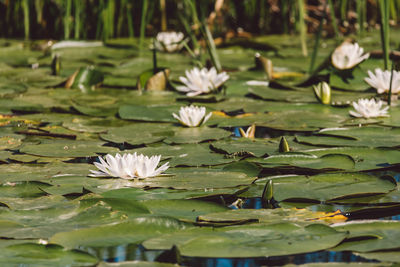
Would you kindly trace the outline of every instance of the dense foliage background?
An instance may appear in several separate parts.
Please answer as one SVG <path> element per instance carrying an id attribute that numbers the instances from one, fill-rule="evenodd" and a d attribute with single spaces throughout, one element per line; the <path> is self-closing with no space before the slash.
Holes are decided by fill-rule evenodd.
<path id="1" fill-rule="evenodd" d="M 224 36 L 228 33 L 245 31 L 254 34 L 287 33 L 300 32 L 304 22 L 309 33 L 315 31 L 322 17 L 326 17 L 323 34 L 332 36 L 335 34 L 360 33 L 373 27 L 380 21 L 379 0 L 344 0 L 336 1 L 328 0 L 220 0 L 117 0 L 113 1 L 103 0 L 0 0 L 0 37 L 11 38 L 24 38 L 41 39 L 45 38 L 62 39 L 104 39 L 118 37 L 152 36 L 161 30 L 188 30 L 185 24 L 191 25 L 194 30 L 196 17 L 207 20 L 209 24 L 213 29 L 214 34 Z M 394 25 L 399 22 L 400 0 L 390 0 L 390 23 Z M 192 3 L 196 8 L 191 8 Z"/>

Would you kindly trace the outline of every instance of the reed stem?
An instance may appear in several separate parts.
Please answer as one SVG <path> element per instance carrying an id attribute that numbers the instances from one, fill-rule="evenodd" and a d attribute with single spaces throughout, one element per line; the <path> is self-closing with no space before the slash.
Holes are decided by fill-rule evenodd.
<path id="1" fill-rule="evenodd" d="M 143 0 L 142 3 L 142 9 L 140 31 L 139 47 L 141 51 L 143 48 L 145 35 L 146 23 L 146 17 L 148 6 L 148 0 Z"/>
<path id="2" fill-rule="evenodd" d="M 386 70 L 388 69 L 389 59 L 389 0 L 383 0 L 379 1 L 381 17 L 381 41 L 384 59 L 384 69 Z"/>
<path id="3" fill-rule="evenodd" d="M 299 16 L 299 22 L 300 32 L 301 44 L 303 56 L 307 56 L 308 54 L 307 49 L 306 30 L 305 13 L 305 9 L 304 0 L 298 0 Z"/>
<path id="4" fill-rule="evenodd" d="M 30 36 L 30 21 L 29 4 L 29 0 L 24 0 L 22 4 L 23 8 L 24 18 L 24 29 L 25 39 L 28 40 Z"/>

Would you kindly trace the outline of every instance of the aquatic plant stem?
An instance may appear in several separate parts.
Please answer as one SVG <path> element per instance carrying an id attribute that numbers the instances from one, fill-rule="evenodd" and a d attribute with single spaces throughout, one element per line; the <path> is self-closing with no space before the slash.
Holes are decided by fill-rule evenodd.
<path id="1" fill-rule="evenodd" d="M 24 0 L 22 4 L 23 8 L 24 18 L 24 27 L 25 39 L 28 40 L 30 36 L 30 22 L 29 5 L 29 0 Z"/>
<path id="2" fill-rule="evenodd" d="M 340 33 L 338 27 L 337 18 L 336 20 L 334 5 L 332 1 L 333 0 L 328 0 L 328 3 L 331 17 L 332 21 L 332 26 L 335 34 L 336 40 L 338 40 L 340 35 Z"/>
<path id="3" fill-rule="evenodd" d="M 153 56 L 153 74 L 156 74 L 157 72 L 157 55 L 156 42 L 154 37 L 153 39 L 153 50 L 152 48 Z"/>
<path id="4" fill-rule="evenodd" d="M 321 34 L 323 26 L 324 20 L 325 22 L 325 17 L 326 13 L 324 11 L 324 16 L 320 21 L 320 23 L 318 29 L 316 33 L 315 41 L 312 55 L 310 64 L 308 73 L 311 74 L 314 68 L 316 57 L 318 53 L 319 46 Z M 326 11 L 326 6 L 325 9 Z"/>
<path id="5" fill-rule="evenodd" d="M 160 4 L 161 18 L 161 31 L 167 31 L 167 18 L 166 5 L 166 1 L 164 0 L 160 0 Z"/>
<path id="6" fill-rule="evenodd" d="M 384 60 L 384 69 L 386 70 L 388 69 L 389 59 L 389 0 L 380 0 L 382 1 L 378 1 L 380 6 L 381 20 L 381 41 Z"/>
<path id="7" fill-rule="evenodd" d="M 392 90 L 392 84 L 394 69 L 394 65 L 395 65 L 392 60 L 391 73 L 389 86 L 388 99 L 388 104 L 389 108 L 391 106 Z"/>
<path id="8" fill-rule="evenodd" d="M 143 48 L 145 35 L 146 23 L 146 17 L 148 6 L 148 0 L 143 0 L 142 3 L 142 14 L 141 19 L 140 32 L 139 47 L 141 51 Z"/>
<path id="9" fill-rule="evenodd" d="M 303 56 L 307 56 L 308 54 L 307 49 L 306 32 L 305 13 L 305 7 L 304 0 L 298 0 L 299 16 L 299 21 L 301 44 Z"/>
<path id="10" fill-rule="evenodd" d="M 70 21 L 72 5 L 72 0 L 66 0 L 66 6 L 64 18 L 64 39 L 69 39 L 70 35 Z"/>
<path id="11" fill-rule="evenodd" d="M 78 0 L 75 0 L 75 16 L 74 33 L 74 39 L 79 39 L 80 35 L 81 23 L 81 17 L 82 1 Z"/>
<path id="12" fill-rule="evenodd" d="M 222 69 L 217 52 L 213 37 L 205 21 L 203 21 L 202 26 L 203 32 L 205 33 L 204 36 L 207 41 L 207 49 L 209 53 L 210 57 L 211 60 L 213 64 L 217 71 L 217 72 L 221 72 Z"/>

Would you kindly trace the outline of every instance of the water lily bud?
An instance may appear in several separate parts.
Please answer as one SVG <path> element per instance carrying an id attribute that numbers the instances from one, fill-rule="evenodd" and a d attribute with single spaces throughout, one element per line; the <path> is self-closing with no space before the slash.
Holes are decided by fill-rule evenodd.
<path id="1" fill-rule="evenodd" d="M 322 82 L 313 87 L 315 95 L 319 101 L 323 104 L 327 104 L 327 105 L 331 103 L 331 89 L 328 83 L 324 82 Z"/>
<path id="2" fill-rule="evenodd" d="M 269 180 L 268 180 L 264 188 L 261 199 L 262 203 L 262 206 L 265 208 L 273 208 L 272 204 L 273 196 L 273 180 L 271 179 Z"/>
<path id="3" fill-rule="evenodd" d="M 286 139 L 284 138 L 286 137 L 281 137 L 279 147 L 279 152 L 283 153 L 291 151 L 290 150 L 290 148 L 288 143 Z"/>
<path id="4" fill-rule="evenodd" d="M 272 80 L 273 78 L 273 65 L 271 60 L 265 57 L 261 56 L 261 54 L 257 53 L 255 55 L 255 60 L 256 68 L 259 69 L 263 69 L 264 71 L 267 75 L 268 80 Z"/>
<path id="5" fill-rule="evenodd" d="M 52 59 L 51 66 L 52 71 L 52 75 L 58 76 L 60 74 L 61 66 L 61 58 L 58 54 L 54 54 Z"/>

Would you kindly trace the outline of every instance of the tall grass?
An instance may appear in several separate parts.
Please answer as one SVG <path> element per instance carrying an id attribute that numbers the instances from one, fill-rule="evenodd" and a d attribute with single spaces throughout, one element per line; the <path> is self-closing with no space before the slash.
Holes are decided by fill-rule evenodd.
<path id="1" fill-rule="evenodd" d="M 181 23 L 183 15 L 180 8 L 190 2 L 193 9 L 183 13 L 190 16 L 207 17 L 213 10 L 216 0 L 80 0 L 0 0 L 0 37 L 70 39 L 68 38 L 106 39 L 116 37 L 139 37 L 142 46 L 145 36 L 152 36 L 159 31 L 172 30 L 187 31 L 186 27 Z M 341 35 L 341 31 L 347 32 L 347 23 L 354 23 L 349 14 L 357 14 L 358 33 L 363 34 L 365 23 L 380 17 L 380 9 L 375 6 L 381 6 L 386 0 L 329 0 L 323 1 L 299 0 L 282 0 L 278 1 L 258 0 L 225 0 L 221 19 L 215 20 L 212 26 L 213 34 L 222 35 L 229 30 L 234 31 L 240 27 L 249 32 L 256 34 L 283 33 L 299 33 L 301 37 L 303 53 L 306 54 L 306 32 L 317 27 L 309 27 L 313 22 L 307 17 L 307 11 L 312 18 L 313 8 L 307 8 L 313 5 L 327 3 L 330 8 L 331 26 L 336 37 Z M 400 19 L 400 0 L 387 1 L 388 14 L 384 15 L 398 23 Z M 192 21 L 190 25 L 201 25 L 190 17 L 184 17 Z"/>
<path id="2" fill-rule="evenodd" d="M 381 0 L 379 2 L 381 18 L 381 41 L 384 58 L 384 69 L 386 70 L 388 69 L 389 59 L 389 0 Z"/>
<path id="3" fill-rule="evenodd" d="M 305 5 L 304 0 L 298 0 L 299 17 L 298 22 L 299 20 L 299 25 L 301 44 L 302 52 L 304 56 L 307 56 L 308 52 L 307 51 L 307 42 L 306 37 L 307 32 L 306 31 L 305 12 Z"/>
<path id="4" fill-rule="evenodd" d="M 142 3 L 141 23 L 140 26 L 140 36 L 139 45 L 140 49 L 143 49 L 144 39 L 145 35 L 146 23 L 146 17 L 148 5 L 148 1 L 147 0 L 143 0 Z"/>

